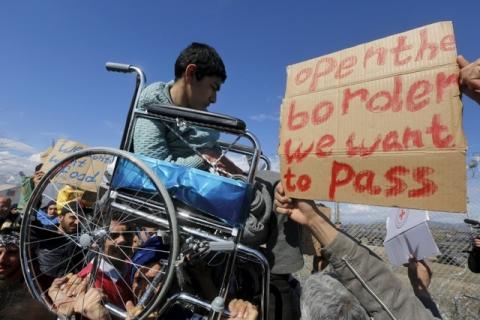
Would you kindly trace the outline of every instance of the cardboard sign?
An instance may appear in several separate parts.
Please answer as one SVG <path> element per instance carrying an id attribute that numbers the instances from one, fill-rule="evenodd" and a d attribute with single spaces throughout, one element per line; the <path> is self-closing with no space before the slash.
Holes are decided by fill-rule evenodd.
<path id="1" fill-rule="evenodd" d="M 49 147 L 40 154 L 40 159 L 42 164 L 47 162 L 48 160 L 48 156 L 52 150 L 53 148 L 54 147 Z M 45 170 L 44 172 L 46 172 Z M 43 165 L 42 166 L 43 168 Z"/>
<path id="2" fill-rule="evenodd" d="M 281 129 L 279 150 L 282 180 L 289 196 L 300 198 L 445 211 L 464 212 L 466 208 L 466 176 L 465 155 L 466 143 L 462 126 L 462 105 L 459 97 L 457 57 L 452 22 L 440 22 L 293 65 L 287 67 L 287 87 L 281 110 Z"/>
<path id="3" fill-rule="evenodd" d="M 98 154 L 78 159 L 67 166 L 59 173 L 55 177 L 55 182 L 68 184 L 77 189 L 92 191 L 97 192 L 106 167 L 114 161 L 114 157 L 107 155 Z M 46 172 L 55 166 L 59 162 L 68 156 L 89 147 L 74 141 L 59 139 L 53 148 L 49 153 L 44 162 L 42 167 L 42 171 Z"/>
<path id="4" fill-rule="evenodd" d="M 393 265 L 398 266 L 408 263 L 409 257 L 412 256 L 419 260 L 440 254 L 439 249 L 435 242 L 427 223 L 429 217 L 427 212 L 413 212 L 402 208 L 398 212 L 394 212 L 387 218 L 386 225 L 387 234 L 384 243 L 385 250 L 389 260 Z"/>

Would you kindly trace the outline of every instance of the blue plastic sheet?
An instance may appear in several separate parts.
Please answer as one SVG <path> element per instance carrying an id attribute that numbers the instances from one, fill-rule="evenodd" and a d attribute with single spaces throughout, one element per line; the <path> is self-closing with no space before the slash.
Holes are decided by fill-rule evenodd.
<path id="1" fill-rule="evenodd" d="M 248 215 L 249 202 L 251 189 L 249 184 L 241 181 L 211 174 L 207 172 L 193 168 L 182 166 L 152 158 L 136 154 L 135 156 L 140 159 L 152 169 L 166 187 L 172 197 L 193 208 L 212 215 L 233 226 L 241 225 L 245 222 Z M 126 188 L 134 190 L 140 190 L 144 192 L 153 192 L 155 189 L 152 182 L 140 168 L 126 160 L 122 159 L 117 165 L 112 182 L 113 188 Z"/>

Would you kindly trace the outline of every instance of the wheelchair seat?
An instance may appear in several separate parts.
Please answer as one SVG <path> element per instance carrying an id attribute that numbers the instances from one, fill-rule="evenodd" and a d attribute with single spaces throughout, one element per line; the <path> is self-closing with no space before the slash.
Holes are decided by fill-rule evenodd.
<path id="1" fill-rule="evenodd" d="M 190 207 L 199 210 L 204 213 L 212 215 L 231 226 L 239 226 L 244 224 L 248 216 L 248 211 L 246 207 L 250 202 L 251 189 L 250 185 L 246 182 L 212 174 L 208 172 L 193 168 L 187 167 L 137 154 L 135 156 L 141 160 L 154 171 L 157 176 L 163 183 L 173 198 Z M 112 180 L 112 186 L 115 188 L 124 188 L 134 190 L 154 190 L 151 180 L 147 178 L 144 172 L 130 162 L 123 161 L 118 164 Z"/>

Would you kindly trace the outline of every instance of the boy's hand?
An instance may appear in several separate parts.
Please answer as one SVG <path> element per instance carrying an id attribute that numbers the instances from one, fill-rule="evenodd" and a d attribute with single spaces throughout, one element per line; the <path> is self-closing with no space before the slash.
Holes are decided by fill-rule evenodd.
<path id="1" fill-rule="evenodd" d="M 203 157 L 208 163 L 213 164 L 211 165 L 216 164 L 217 168 L 231 174 L 244 174 L 244 172 L 238 167 L 229 159 L 225 156 L 218 160 L 221 156 L 221 153 L 218 152 L 212 149 L 201 149 L 200 151 Z"/>

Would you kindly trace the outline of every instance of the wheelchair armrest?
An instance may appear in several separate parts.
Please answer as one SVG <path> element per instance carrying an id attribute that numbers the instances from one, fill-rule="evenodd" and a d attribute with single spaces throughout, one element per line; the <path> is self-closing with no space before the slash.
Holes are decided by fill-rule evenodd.
<path id="1" fill-rule="evenodd" d="M 148 113 L 165 118 L 169 120 L 175 120 L 179 118 L 198 125 L 202 126 L 217 128 L 223 131 L 239 134 L 244 133 L 246 129 L 246 125 L 244 121 L 236 118 L 221 114 L 181 107 L 169 105 L 157 104 L 151 104 L 144 107 Z"/>

